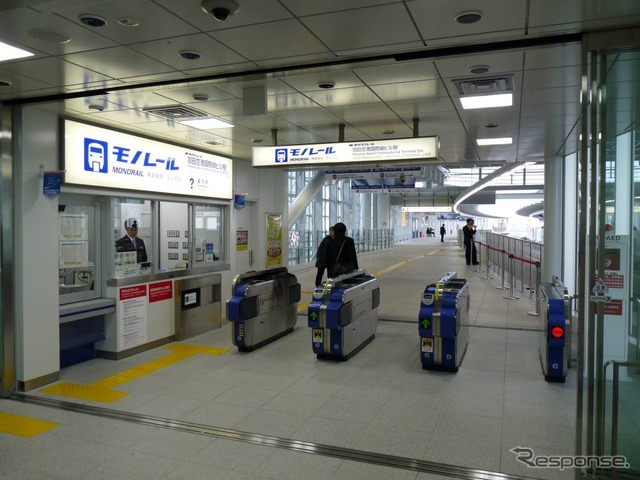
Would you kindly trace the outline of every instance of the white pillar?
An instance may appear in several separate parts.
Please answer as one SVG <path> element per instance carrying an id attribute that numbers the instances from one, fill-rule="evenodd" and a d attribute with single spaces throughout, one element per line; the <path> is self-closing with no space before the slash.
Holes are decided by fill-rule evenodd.
<path id="1" fill-rule="evenodd" d="M 615 202 L 614 233 L 618 235 L 629 235 L 631 228 L 631 207 L 634 203 L 632 196 L 632 192 L 633 176 L 628 173 L 634 170 L 630 167 L 632 159 L 632 132 L 619 135 L 616 139 L 615 186 Z"/>
<path id="2" fill-rule="evenodd" d="M 545 159 L 544 210 L 544 244 L 543 249 L 542 282 L 551 282 L 552 276 L 557 276 L 562 277 L 563 215 L 563 173 L 562 162 L 560 158 Z M 577 223 L 571 223 L 572 227 L 577 229 Z"/>
<path id="3" fill-rule="evenodd" d="M 372 199 L 372 194 L 364 193 L 360 195 L 362 195 L 362 229 L 372 229 L 371 221 Z"/>
<path id="4" fill-rule="evenodd" d="M 375 228 L 383 229 L 387 229 L 391 228 L 390 211 L 390 198 L 388 194 L 377 194 L 376 198 L 377 204 L 377 213 L 375 221 Z"/>

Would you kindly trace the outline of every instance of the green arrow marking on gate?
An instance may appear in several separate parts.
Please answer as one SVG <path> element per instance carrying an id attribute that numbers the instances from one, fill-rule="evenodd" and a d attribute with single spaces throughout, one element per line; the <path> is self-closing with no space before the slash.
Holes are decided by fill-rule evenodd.
<path id="1" fill-rule="evenodd" d="M 317 312 L 313 311 L 309 314 L 309 318 L 312 320 L 310 321 L 316 321 L 318 315 Z"/>
<path id="2" fill-rule="evenodd" d="M 426 329 L 428 329 L 430 325 L 430 323 L 429 319 L 426 318 L 422 320 L 422 327 Z"/>

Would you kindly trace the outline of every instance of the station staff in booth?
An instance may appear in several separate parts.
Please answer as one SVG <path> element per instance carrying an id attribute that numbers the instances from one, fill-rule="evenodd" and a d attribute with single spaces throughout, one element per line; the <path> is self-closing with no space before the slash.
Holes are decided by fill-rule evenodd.
<path id="1" fill-rule="evenodd" d="M 325 263 L 329 277 L 333 278 L 346 273 L 349 273 L 359 268 L 358 266 L 357 255 L 354 240 L 350 237 L 346 236 L 346 224 L 339 222 L 334 225 L 334 238 L 329 241 L 326 250 Z"/>
<path id="2" fill-rule="evenodd" d="M 478 265 L 479 263 L 477 259 L 477 252 L 474 241 L 474 236 L 476 232 L 476 227 L 472 218 L 466 220 L 466 224 L 463 228 L 464 241 L 466 262 L 467 265 Z"/>
<path id="3" fill-rule="evenodd" d="M 144 240 L 138 237 L 138 229 L 139 223 L 137 219 L 131 218 L 124 221 L 124 227 L 126 231 L 126 235 L 116 241 L 115 246 L 117 252 L 122 252 L 133 251 L 137 252 L 137 263 L 147 262 L 147 252 Z"/>

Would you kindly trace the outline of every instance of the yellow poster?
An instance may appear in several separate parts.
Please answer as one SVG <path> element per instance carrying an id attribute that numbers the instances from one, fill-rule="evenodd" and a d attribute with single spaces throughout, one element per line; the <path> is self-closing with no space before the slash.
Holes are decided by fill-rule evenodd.
<path id="1" fill-rule="evenodd" d="M 281 213 L 266 213 L 266 267 L 282 265 L 283 233 L 283 218 Z"/>
<path id="2" fill-rule="evenodd" d="M 236 250 L 239 251 L 247 251 L 248 249 L 248 237 L 249 233 L 248 230 L 237 230 L 236 239 Z"/>

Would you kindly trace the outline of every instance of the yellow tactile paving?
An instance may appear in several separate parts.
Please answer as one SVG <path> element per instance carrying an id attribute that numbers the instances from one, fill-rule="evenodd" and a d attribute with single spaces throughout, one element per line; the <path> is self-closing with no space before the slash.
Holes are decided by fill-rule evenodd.
<path id="1" fill-rule="evenodd" d="M 17 415 L 0 412 L 0 432 L 12 435 L 30 438 L 41 434 L 60 425 L 54 422 Z"/>
<path id="2" fill-rule="evenodd" d="M 41 389 L 40 392 L 104 403 L 111 403 L 119 400 L 127 396 L 127 392 L 112 390 L 114 388 L 199 354 L 220 355 L 228 353 L 230 349 L 194 345 L 173 344 L 163 347 L 174 352 L 146 363 L 104 378 L 86 385 L 80 385 L 63 382 Z"/>

